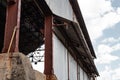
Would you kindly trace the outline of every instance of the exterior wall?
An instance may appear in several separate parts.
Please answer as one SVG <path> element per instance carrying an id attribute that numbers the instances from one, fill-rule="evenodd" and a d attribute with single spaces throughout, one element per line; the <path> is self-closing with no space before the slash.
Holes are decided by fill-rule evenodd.
<path id="1" fill-rule="evenodd" d="M 54 34 L 53 37 L 53 62 L 54 74 L 57 76 L 58 80 L 67 80 L 68 79 L 68 75 L 67 64 L 67 58 L 66 49 L 57 38 Z"/>
<path id="2" fill-rule="evenodd" d="M 88 77 L 88 76 L 83 70 L 77 63 L 67 50 L 64 46 L 54 34 L 53 37 L 53 67 L 54 73 L 58 79 L 59 80 L 68 80 L 68 76 L 69 76 L 69 80 L 90 80 Z"/>
<path id="3" fill-rule="evenodd" d="M 53 12 L 55 14 L 62 17 L 76 22 L 77 21 L 73 12 L 73 10 L 69 1 L 70 0 L 46 0 L 47 3 L 50 8 Z"/>
<path id="4" fill-rule="evenodd" d="M 84 73 L 81 67 L 79 67 L 80 69 L 80 80 L 84 80 L 83 73 Z"/>
<path id="5" fill-rule="evenodd" d="M 88 77 L 86 73 L 84 71 L 84 80 L 88 80 Z"/>
<path id="6" fill-rule="evenodd" d="M 69 70 L 70 80 L 77 80 L 77 63 L 76 62 L 70 54 L 69 55 Z"/>

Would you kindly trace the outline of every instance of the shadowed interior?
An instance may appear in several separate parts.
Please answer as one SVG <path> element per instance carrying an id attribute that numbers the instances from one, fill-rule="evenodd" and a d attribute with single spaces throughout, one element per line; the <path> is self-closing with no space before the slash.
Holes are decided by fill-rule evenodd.
<path id="1" fill-rule="evenodd" d="M 44 18 L 41 11 L 40 11 L 38 6 L 37 5 L 34 1 L 35 0 L 22 0 L 21 11 L 21 16 L 20 29 L 20 33 L 19 48 L 20 52 L 22 52 L 27 55 L 28 53 L 29 55 L 29 53 L 34 51 L 44 43 Z"/>
<path id="2" fill-rule="evenodd" d="M 20 27 L 19 43 L 19 51 L 25 54 L 25 55 L 29 54 L 29 53 L 34 51 L 44 43 L 44 17 L 41 11 L 40 10 L 39 6 L 36 6 L 40 4 L 38 2 L 37 5 L 35 1 L 38 1 L 36 0 L 22 0 L 21 8 L 21 12 Z M 8 3 L 4 0 L 0 0 L 0 52 L 2 52 L 2 50 L 4 43 L 4 34 L 5 30 L 6 14 L 6 8 L 7 4 L 5 3 Z"/>
<path id="3" fill-rule="evenodd" d="M 4 41 L 4 34 L 5 28 L 6 14 L 6 1 L 4 0 L 0 0 L 0 52 L 2 52 L 2 50 L 4 43 L 3 45 Z"/>

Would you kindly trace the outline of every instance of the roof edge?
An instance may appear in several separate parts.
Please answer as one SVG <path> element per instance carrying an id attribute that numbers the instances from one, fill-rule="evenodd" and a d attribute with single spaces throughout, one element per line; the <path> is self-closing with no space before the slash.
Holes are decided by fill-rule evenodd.
<path id="1" fill-rule="evenodd" d="M 93 55 L 94 58 L 96 58 L 96 56 L 93 48 L 92 43 L 89 36 L 85 23 L 81 12 L 80 9 L 79 5 L 77 0 L 69 0 L 70 3 L 76 16 L 76 17 L 81 28 L 86 41 L 90 50 L 92 55 Z M 96 75 L 99 76 L 99 74 L 95 65 L 94 64 Z M 78 15 L 79 15 L 79 16 L 78 17 Z"/>
<path id="2" fill-rule="evenodd" d="M 81 11 L 80 11 L 80 8 L 77 0 L 69 0 L 70 1 L 70 3 L 72 5 L 73 11 L 74 11 L 75 15 L 78 15 L 76 17 L 81 28 L 85 38 L 85 37 L 86 41 L 87 42 L 88 46 L 90 48 L 90 50 L 94 58 L 96 58 L 96 56 L 93 48 L 92 43 L 89 36 Z M 79 15 L 79 16 L 78 16 Z"/>

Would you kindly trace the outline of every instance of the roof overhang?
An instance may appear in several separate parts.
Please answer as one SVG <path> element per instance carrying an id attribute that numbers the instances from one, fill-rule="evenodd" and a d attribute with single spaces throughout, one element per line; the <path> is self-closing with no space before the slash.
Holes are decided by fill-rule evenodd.
<path id="1" fill-rule="evenodd" d="M 53 22 L 54 20 L 53 25 L 54 26 L 53 30 L 56 35 L 59 39 L 64 45 L 76 60 L 76 62 L 77 60 L 79 64 L 80 62 L 81 67 L 89 74 L 95 73 L 93 74 L 99 75 L 99 74 L 96 68 L 92 58 L 88 49 L 86 46 L 85 40 L 81 30 L 80 31 L 80 26 L 76 23 L 74 22 L 61 17 L 54 15 Z"/>
<path id="2" fill-rule="evenodd" d="M 92 55 L 96 58 L 96 56 L 93 48 L 92 43 L 89 36 L 85 23 L 81 12 L 79 6 L 78 2 L 76 1 L 78 0 L 69 0 L 72 6 L 74 12 L 78 21 L 83 33 L 85 38 L 90 50 Z M 79 15 L 79 16 L 78 17 L 78 15 Z"/>
<path id="3" fill-rule="evenodd" d="M 77 0 L 69 0 L 73 9 L 74 12 L 76 16 L 77 20 L 79 24 L 78 26 L 78 24 L 74 22 L 58 16 L 52 13 L 55 13 L 53 12 L 52 11 L 47 4 L 45 0 L 43 0 L 39 1 L 37 0 L 36 2 L 38 1 L 38 3 L 39 6 L 43 12 L 45 16 L 53 15 L 54 16 L 54 20 L 55 19 L 62 21 L 63 24 L 61 26 L 61 22 L 59 27 L 59 23 L 57 26 L 57 27 L 53 27 L 55 28 L 53 30 L 58 37 L 68 50 L 72 53 L 75 53 L 73 54 L 72 54 L 75 59 L 75 55 L 77 55 L 79 59 L 79 63 L 82 64 L 82 67 L 85 71 L 91 74 L 92 73 L 93 73 L 99 76 L 99 74 L 94 63 L 92 57 L 91 59 L 91 55 L 95 57 L 93 58 L 96 58 L 96 55 L 95 55 L 93 47 L 89 36 L 84 22 L 79 6 Z M 65 41 L 66 40 L 68 41 L 67 45 Z M 88 50 L 89 47 L 90 53 Z M 54 25 L 52 26 L 56 26 L 57 25 Z M 60 27 L 62 26 L 63 26 L 65 27 Z M 69 28 L 69 29 L 66 28 L 70 27 Z M 83 34 L 83 35 L 80 34 L 84 33 Z M 88 47 L 85 46 L 88 45 Z M 81 32 L 80 30 L 81 28 Z M 84 35 L 84 39 L 83 37 Z M 57 35 L 58 34 L 60 35 Z M 81 62 L 82 60 L 82 63 Z M 87 64 L 89 65 L 86 65 Z"/>

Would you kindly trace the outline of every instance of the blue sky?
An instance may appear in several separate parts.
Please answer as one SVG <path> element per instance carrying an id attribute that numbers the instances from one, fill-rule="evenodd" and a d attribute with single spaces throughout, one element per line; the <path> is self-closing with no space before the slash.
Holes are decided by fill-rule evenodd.
<path id="1" fill-rule="evenodd" d="M 97 56 L 97 59 L 95 61 L 96 64 L 100 75 L 97 80 L 120 80 L 120 47 L 120 0 L 78 0 L 86 25 L 87 28 L 91 39 L 92 41 L 93 46 Z"/>

